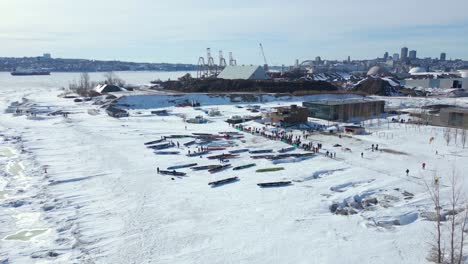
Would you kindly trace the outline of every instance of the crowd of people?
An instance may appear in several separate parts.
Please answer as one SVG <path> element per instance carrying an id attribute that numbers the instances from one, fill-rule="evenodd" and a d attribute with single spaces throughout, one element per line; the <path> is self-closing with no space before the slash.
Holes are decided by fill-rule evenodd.
<path id="1" fill-rule="evenodd" d="M 303 135 L 295 135 L 291 132 L 281 131 L 276 130 L 272 131 L 268 131 L 265 127 L 261 128 L 257 128 L 245 126 L 239 124 L 234 127 L 241 131 L 264 137 L 271 140 L 280 141 L 301 149 L 306 151 L 310 151 L 318 154 L 322 148 L 322 143 L 315 143 L 308 139 L 310 135 L 305 131 L 303 131 Z M 325 151 L 325 156 L 332 158 L 336 158 L 336 152 Z"/>

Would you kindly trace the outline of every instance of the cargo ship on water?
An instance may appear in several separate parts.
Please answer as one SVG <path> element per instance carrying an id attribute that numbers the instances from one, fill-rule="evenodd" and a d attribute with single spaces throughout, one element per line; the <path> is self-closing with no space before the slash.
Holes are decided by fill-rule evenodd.
<path id="1" fill-rule="evenodd" d="M 50 75 L 50 71 L 49 71 L 42 69 L 28 69 L 18 68 L 11 72 L 12 77 L 13 76 L 25 76 L 42 75 Z"/>

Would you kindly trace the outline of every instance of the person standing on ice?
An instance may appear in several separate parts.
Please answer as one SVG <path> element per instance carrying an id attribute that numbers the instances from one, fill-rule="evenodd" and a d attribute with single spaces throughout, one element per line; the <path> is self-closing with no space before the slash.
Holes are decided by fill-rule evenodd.
<path id="1" fill-rule="evenodd" d="M 157 167 L 157 168 L 157 172 L 159 175 L 160 171 L 159 167 Z"/>
<path id="2" fill-rule="evenodd" d="M 362 151 L 361 153 L 361 158 L 363 158 L 363 154 L 364 155 Z"/>
<path id="3" fill-rule="evenodd" d="M 424 170 L 426 166 L 426 163 L 424 161 L 422 164 L 422 169 Z"/>
<path id="4" fill-rule="evenodd" d="M 406 170 L 406 175 L 409 176 L 409 169 Z"/>

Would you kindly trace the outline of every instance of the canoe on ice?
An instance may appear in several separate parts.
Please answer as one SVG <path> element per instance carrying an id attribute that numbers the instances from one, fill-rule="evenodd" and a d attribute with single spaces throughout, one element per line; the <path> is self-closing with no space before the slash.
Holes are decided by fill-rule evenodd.
<path id="1" fill-rule="evenodd" d="M 249 151 L 250 154 L 257 154 L 270 153 L 274 151 L 271 149 L 266 149 L 264 150 L 257 150 Z"/>
<path id="2" fill-rule="evenodd" d="M 183 144 L 185 146 L 189 146 L 194 144 L 197 142 L 194 140 L 192 141 L 190 141 Z"/>
<path id="3" fill-rule="evenodd" d="M 250 163 L 252 164 L 241 165 L 243 166 L 234 167 L 233 170 L 239 170 L 249 168 L 257 165 L 254 163 Z"/>
<path id="4" fill-rule="evenodd" d="M 183 172 L 178 172 L 174 170 L 171 171 L 167 170 L 160 170 L 159 173 L 165 175 L 180 176 L 184 176 L 187 174 Z"/>
<path id="5" fill-rule="evenodd" d="M 198 152 L 193 152 L 189 154 L 186 155 L 190 157 L 195 157 L 205 155 L 210 153 L 210 151 L 202 151 Z"/>
<path id="6" fill-rule="evenodd" d="M 270 159 L 275 157 L 275 155 L 257 155 L 255 156 L 250 156 L 250 158 L 255 159 Z"/>
<path id="7" fill-rule="evenodd" d="M 237 154 L 220 154 L 222 155 L 218 155 L 206 157 L 209 159 L 225 159 L 238 158 L 239 155 Z"/>
<path id="8" fill-rule="evenodd" d="M 164 143 L 166 144 L 155 145 L 147 146 L 147 148 L 154 149 L 164 149 L 173 147 L 173 144 L 169 143 Z"/>
<path id="9" fill-rule="evenodd" d="M 283 148 L 277 151 L 280 153 L 284 153 L 288 152 L 293 151 L 297 148 L 294 147 L 291 147 L 287 148 Z"/>
<path id="10" fill-rule="evenodd" d="M 165 139 L 158 139 L 160 140 L 156 140 L 144 143 L 144 145 L 151 145 L 155 144 L 160 143 L 163 141 L 165 141 Z"/>
<path id="11" fill-rule="evenodd" d="M 261 187 L 274 187 L 287 186 L 291 184 L 291 181 L 280 181 L 276 182 L 273 182 L 261 183 L 256 184 Z"/>
<path id="12" fill-rule="evenodd" d="M 218 167 L 211 169 L 207 170 L 211 173 L 216 173 L 229 168 L 230 167 L 232 166 L 229 164 L 225 164 L 227 165 L 219 165 Z"/>
<path id="13" fill-rule="evenodd" d="M 206 166 L 191 167 L 191 169 L 196 171 L 201 170 L 208 170 L 219 167 L 221 165 L 204 165 Z"/>
<path id="14" fill-rule="evenodd" d="M 197 163 L 189 163 L 191 164 L 178 165 L 172 166 L 167 168 L 167 170 L 173 170 L 177 169 L 186 168 L 192 167 L 197 165 Z"/>
<path id="15" fill-rule="evenodd" d="M 234 154 L 240 153 L 247 152 L 250 150 L 248 149 L 239 149 L 235 150 L 229 151 L 229 153 Z"/>
<path id="16" fill-rule="evenodd" d="M 181 152 L 177 151 L 155 151 L 154 153 L 158 155 L 177 155 Z"/>
<path id="17" fill-rule="evenodd" d="M 221 180 L 215 181 L 209 183 L 207 184 L 212 186 L 210 187 L 215 187 L 226 184 L 238 181 L 238 177 L 233 177 L 229 178 Z"/>
<path id="18" fill-rule="evenodd" d="M 268 172 L 277 171 L 284 170 L 284 168 L 282 167 L 271 167 L 273 168 L 269 168 L 259 169 L 255 171 L 257 172 Z"/>
<path id="19" fill-rule="evenodd" d="M 223 147 L 208 147 L 207 150 L 210 151 L 224 150 L 227 148 Z"/>

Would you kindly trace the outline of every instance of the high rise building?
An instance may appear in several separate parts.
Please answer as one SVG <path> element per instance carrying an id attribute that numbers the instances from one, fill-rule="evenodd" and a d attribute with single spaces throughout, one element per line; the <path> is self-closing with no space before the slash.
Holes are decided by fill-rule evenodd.
<path id="1" fill-rule="evenodd" d="M 445 54 L 444 52 L 440 54 L 440 61 L 445 61 L 446 59 L 446 52 Z"/>
<path id="2" fill-rule="evenodd" d="M 384 54 L 384 58 L 383 56 L 384 60 L 387 60 L 389 56 L 389 54 L 390 53 L 386 52 Z"/>
<path id="3" fill-rule="evenodd" d="M 398 61 L 399 59 L 399 54 L 398 53 L 394 53 L 392 57 L 393 61 Z"/>
<path id="4" fill-rule="evenodd" d="M 400 57 L 402 61 L 406 60 L 408 57 L 408 49 L 407 47 L 403 47 L 401 50 L 401 54 Z"/>
<path id="5" fill-rule="evenodd" d="M 409 59 L 416 59 L 417 55 L 417 51 L 415 50 L 411 50 L 409 53 Z"/>

